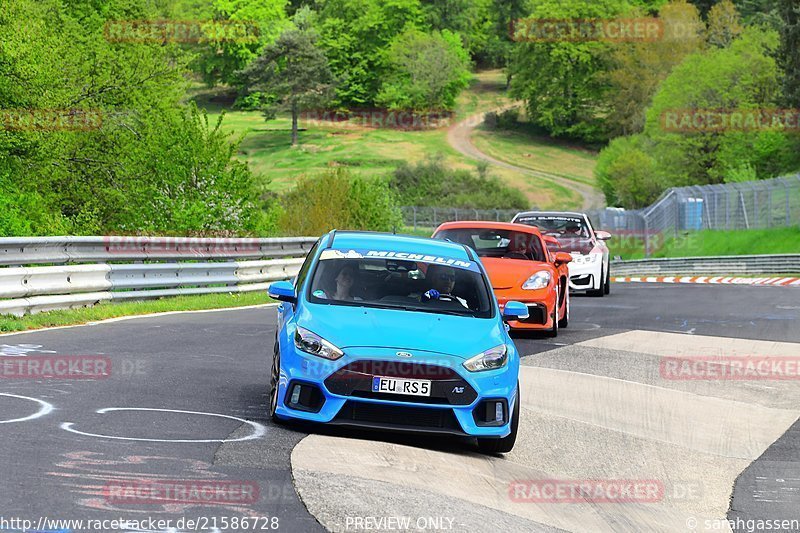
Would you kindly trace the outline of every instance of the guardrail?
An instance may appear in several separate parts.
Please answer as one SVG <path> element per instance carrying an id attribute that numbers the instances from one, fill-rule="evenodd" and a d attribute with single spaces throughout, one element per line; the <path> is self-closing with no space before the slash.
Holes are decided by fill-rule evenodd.
<path id="1" fill-rule="evenodd" d="M 305 256 L 317 239 L 310 237 L 262 239 L 232 239 L 111 236 L 107 237 L 70 237 L 0 238 L 0 314 L 22 315 L 58 309 L 90 306 L 103 301 L 122 301 L 157 298 L 168 296 L 265 290 L 270 282 L 294 277 L 301 266 Z"/>
<path id="2" fill-rule="evenodd" d="M 611 271 L 614 276 L 663 274 L 710 274 L 715 275 L 738 274 L 789 274 L 800 273 L 800 254 L 780 255 L 722 256 L 673 258 L 653 258 L 638 260 L 612 261 Z"/>

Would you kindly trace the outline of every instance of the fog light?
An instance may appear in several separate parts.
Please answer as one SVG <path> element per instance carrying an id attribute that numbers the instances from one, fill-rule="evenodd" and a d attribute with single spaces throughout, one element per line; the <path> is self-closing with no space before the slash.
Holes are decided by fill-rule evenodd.
<path id="1" fill-rule="evenodd" d="M 501 402 L 496 402 L 495 405 L 495 420 L 498 421 L 503 421 L 503 406 Z"/>
<path id="2" fill-rule="evenodd" d="M 300 395 L 302 387 L 299 385 L 295 385 L 293 389 L 292 395 L 291 398 L 291 403 L 296 404 L 298 404 L 300 399 Z"/>

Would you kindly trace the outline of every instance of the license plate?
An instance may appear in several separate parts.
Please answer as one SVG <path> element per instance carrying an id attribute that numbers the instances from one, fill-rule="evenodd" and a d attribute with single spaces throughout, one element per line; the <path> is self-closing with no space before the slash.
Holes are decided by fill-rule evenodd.
<path id="1" fill-rule="evenodd" d="M 431 392 L 431 380 L 418 380 L 397 378 L 374 376 L 372 384 L 372 391 L 382 393 L 407 395 L 422 396 L 430 396 Z"/>

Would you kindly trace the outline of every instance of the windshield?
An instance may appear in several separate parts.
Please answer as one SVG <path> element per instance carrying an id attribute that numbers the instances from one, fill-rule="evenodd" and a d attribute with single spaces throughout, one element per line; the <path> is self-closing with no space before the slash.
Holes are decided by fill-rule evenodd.
<path id="1" fill-rule="evenodd" d="M 509 230 L 477 228 L 459 228 L 442 230 L 434 236 L 438 239 L 445 239 L 469 246 L 475 250 L 480 257 L 488 257 L 540 261 L 545 262 L 546 258 L 540 238 L 536 235 L 531 233 Z"/>
<path id="2" fill-rule="evenodd" d="M 444 314 L 452 314 L 488 318 L 493 316 L 492 300 L 486 283 L 480 270 L 475 262 L 455 262 L 466 264 L 470 267 L 453 266 L 453 260 L 441 258 L 424 257 L 441 261 L 437 263 L 393 258 L 345 257 L 337 250 L 327 250 L 322 253 L 314 273 L 308 293 L 309 301 L 316 303 L 399 309 Z"/>
<path id="3" fill-rule="evenodd" d="M 582 217 L 577 217 L 558 215 L 526 215 L 518 218 L 513 222 L 538 227 L 542 234 L 551 235 L 561 239 L 589 239 L 591 236 L 589 228 L 585 221 Z"/>

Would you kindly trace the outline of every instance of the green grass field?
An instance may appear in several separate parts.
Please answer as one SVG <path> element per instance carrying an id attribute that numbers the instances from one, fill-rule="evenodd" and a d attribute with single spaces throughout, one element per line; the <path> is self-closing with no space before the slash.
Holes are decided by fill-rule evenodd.
<path id="1" fill-rule="evenodd" d="M 60 310 L 40 313 L 23 317 L 0 316 L 0 332 L 9 332 L 80 324 L 112 318 L 175 311 L 184 311 L 240 307 L 273 303 L 265 291 L 254 291 L 254 292 L 171 297 L 155 300 L 119 303 L 102 303 L 92 307 L 68 310 Z"/>
<path id="2" fill-rule="evenodd" d="M 800 227 L 789 227 L 760 230 L 724 231 L 709 230 L 679 234 L 677 238 L 673 236 L 665 237 L 654 236 L 651 240 L 651 257 L 682 257 L 736 255 L 781 254 L 800 253 Z M 623 259 L 639 259 L 645 257 L 644 243 L 641 239 L 628 236 L 616 236 L 611 239 L 608 244 L 612 257 L 619 256 Z"/>
<path id="3" fill-rule="evenodd" d="M 299 145 L 292 147 L 290 141 L 290 119 L 285 114 L 266 122 L 260 112 L 231 110 L 231 99 L 220 98 L 217 91 L 209 91 L 198 86 L 193 93 L 199 106 L 207 110 L 210 120 L 215 121 L 224 110 L 223 129 L 242 139 L 239 155 L 250 167 L 259 180 L 262 190 L 280 192 L 287 190 L 303 175 L 312 175 L 336 166 L 346 166 L 368 176 L 389 175 L 402 161 L 413 162 L 435 155 L 442 155 L 447 164 L 459 169 L 474 169 L 477 163 L 454 150 L 447 142 L 447 127 L 423 131 L 409 131 L 387 128 L 378 129 L 343 123 L 327 123 L 317 120 L 300 120 Z M 490 173 L 523 192 L 532 206 L 551 209 L 575 208 L 580 203 L 580 194 L 549 180 L 535 178 L 510 169 L 490 167 Z M 505 93 L 506 78 L 500 70 L 476 72 L 469 88 L 458 97 L 453 122 L 512 103 Z M 542 153 L 539 159 L 546 160 L 550 157 L 546 143 L 533 141 L 524 134 L 502 134 L 505 140 L 488 146 L 489 151 L 499 150 L 498 159 L 509 158 L 504 143 L 525 153 Z M 570 171 L 579 176 L 591 173 L 591 169 L 576 170 L 581 161 L 576 155 Z M 560 166 L 556 160 L 551 168 Z"/>

